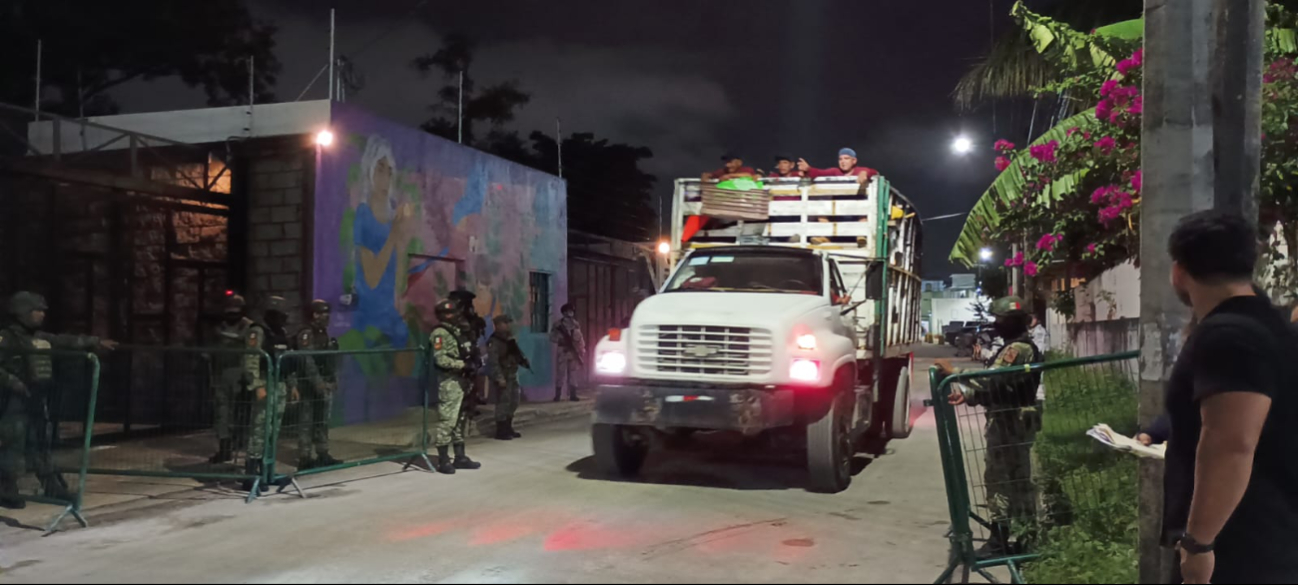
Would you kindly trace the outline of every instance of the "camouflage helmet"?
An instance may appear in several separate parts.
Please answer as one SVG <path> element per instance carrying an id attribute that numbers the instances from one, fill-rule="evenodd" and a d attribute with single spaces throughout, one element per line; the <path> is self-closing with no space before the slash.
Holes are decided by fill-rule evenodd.
<path id="1" fill-rule="evenodd" d="M 463 315 L 460 306 L 453 300 L 447 299 L 438 303 L 435 307 L 435 313 L 439 321 L 446 322 L 457 319 Z"/>
<path id="2" fill-rule="evenodd" d="M 223 312 L 242 312 L 246 310 L 246 301 L 244 297 L 240 295 L 232 293 L 226 296 L 223 307 Z"/>
<path id="3" fill-rule="evenodd" d="M 27 291 L 22 291 L 14 294 L 9 300 L 8 309 L 11 315 L 17 318 L 24 318 L 34 311 L 48 311 L 48 305 L 45 299 L 42 295 Z"/>
<path id="4" fill-rule="evenodd" d="M 995 300 L 991 306 L 990 313 L 996 317 L 1026 316 L 1028 313 L 1024 300 L 1016 296 L 1007 296 Z"/>
<path id="5" fill-rule="evenodd" d="M 327 313 L 331 313 L 331 307 L 327 301 L 319 299 L 314 299 L 309 306 L 309 310 L 312 314 Z"/>
<path id="6" fill-rule="evenodd" d="M 287 300 L 280 296 L 270 296 L 265 299 L 262 306 L 263 313 L 273 313 L 287 314 L 286 310 Z"/>

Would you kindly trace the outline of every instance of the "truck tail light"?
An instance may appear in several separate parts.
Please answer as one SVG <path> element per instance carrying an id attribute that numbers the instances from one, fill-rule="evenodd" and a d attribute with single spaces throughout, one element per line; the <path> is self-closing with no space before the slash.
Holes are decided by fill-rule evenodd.
<path id="1" fill-rule="evenodd" d="M 790 378 L 796 381 L 809 382 L 817 382 L 820 378 L 820 364 L 818 361 L 805 359 L 795 359 L 790 366 Z"/>
<path id="2" fill-rule="evenodd" d="M 622 329 L 618 328 L 611 328 L 608 332 L 608 336 L 609 340 L 613 342 L 617 342 L 621 341 L 622 337 Z"/>

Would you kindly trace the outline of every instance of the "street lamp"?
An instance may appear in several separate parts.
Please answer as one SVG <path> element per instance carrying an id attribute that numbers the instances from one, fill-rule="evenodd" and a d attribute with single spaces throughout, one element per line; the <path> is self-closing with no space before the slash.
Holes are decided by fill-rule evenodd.
<path id="1" fill-rule="evenodd" d="M 972 152 L 974 147 L 973 141 L 968 136 L 962 135 L 954 139 L 951 146 L 952 150 L 955 154 L 963 156 Z"/>
<path id="2" fill-rule="evenodd" d="M 981 298 L 983 285 L 982 275 L 984 265 L 991 261 L 993 257 L 993 251 L 989 248 L 982 248 L 979 252 L 980 261 L 978 264 L 978 280 L 976 294 L 976 298 Z"/>
<path id="3" fill-rule="evenodd" d="M 659 243 L 657 249 L 659 254 L 664 256 L 668 255 L 671 251 L 671 246 L 668 242 L 664 241 Z"/>
<path id="4" fill-rule="evenodd" d="M 982 262 L 987 262 L 991 260 L 993 256 L 993 251 L 988 248 L 982 248 L 979 253 L 979 256 Z"/>
<path id="5" fill-rule="evenodd" d="M 316 144 L 322 147 L 328 147 L 334 142 L 334 135 L 330 130 L 325 129 L 318 132 L 316 136 Z"/>

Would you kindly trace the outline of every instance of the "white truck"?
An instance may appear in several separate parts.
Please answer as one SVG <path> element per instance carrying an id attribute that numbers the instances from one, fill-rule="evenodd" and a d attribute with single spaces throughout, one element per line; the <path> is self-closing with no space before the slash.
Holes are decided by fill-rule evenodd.
<path id="1" fill-rule="evenodd" d="M 699 431 L 730 431 L 753 437 L 764 434 L 789 434 L 805 447 L 811 490 L 832 493 L 847 489 L 852 477 L 852 458 L 860 451 L 878 449 L 889 440 L 906 438 L 923 406 L 911 393 L 912 345 L 920 341 L 920 222 L 913 205 L 880 176 L 861 186 L 854 178 L 776 180 L 741 196 L 718 192 L 715 185 L 692 179 L 676 180 L 673 208 L 672 271 L 659 292 L 636 307 L 628 329 L 611 331 L 596 346 L 592 364 L 598 385 L 592 437 L 596 461 L 606 473 L 630 477 L 638 473 L 650 449 L 669 439 Z M 709 226 L 682 245 L 682 231 L 689 216 L 710 217 Z"/>

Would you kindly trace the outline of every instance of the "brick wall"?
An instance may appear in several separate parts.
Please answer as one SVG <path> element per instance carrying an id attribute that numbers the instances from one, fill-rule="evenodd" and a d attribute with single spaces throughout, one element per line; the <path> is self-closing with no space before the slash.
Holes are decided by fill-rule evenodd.
<path id="1" fill-rule="evenodd" d="M 290 315 L 296 317 L 309 299 L 305 299 L 308 265 L 306 206 L 312 186 L 313 168 L 309 150 L 289 149 L 277 152 L 260 153 L 251 160 L 249 166 L 248 246 L 247 281 L 250 301 L 258 302 L 267 296 L 277 295 L 286 298 Z"/>

